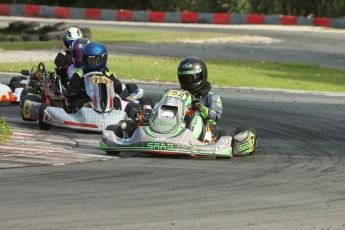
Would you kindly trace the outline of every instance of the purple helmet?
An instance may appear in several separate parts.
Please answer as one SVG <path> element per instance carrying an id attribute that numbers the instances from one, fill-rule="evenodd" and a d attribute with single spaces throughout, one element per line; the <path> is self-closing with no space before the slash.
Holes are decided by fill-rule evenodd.
<path id="1" fill-rule="evenodd" d="M 84 38 L 77 38 L 72 44 L 72 53 L 74 64 L 75 66 L 79 68 L 82 67 L 83 63 L 82 56 L 82 50 L 84 46 L 90 42 L 88 39 Z"/>

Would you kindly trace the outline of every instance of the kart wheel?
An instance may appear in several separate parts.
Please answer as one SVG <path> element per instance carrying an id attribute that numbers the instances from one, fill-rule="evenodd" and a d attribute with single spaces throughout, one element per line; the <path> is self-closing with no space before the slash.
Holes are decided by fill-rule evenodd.
<path id="1" fill-rule="evenodd" d="M 27 80 L 27 78 L 23 76 L 20 76 L 16 77 L 12 77 L 10 81 L 10 83 L 15 82 L 20 82 L 22 80 Z"/>
<path id="2" fill-rule="evenodd" d="M 135 90 L 139 89 L 138 88 L 136 84 L 132 83 L 128 83 L 127 85 L 126 83 L 126 88 L 129 94 L 131 94 L 135 92 Z"/>
<path id="3" fill-rule="evenodd" d="M 9 86 L 12 92 L 14 92 L 16 88 L 20 88 L 21 86 L 20 82 L 18 81 L 13 81 L 11 82 L 10 82 L 8 86 Z"/>
<path id="4" fill-rule="evenodd" d="M 37 95 L 25 95 L 24 98 L 21 98 L 22 104 L 23 102 L 22 106 L 23 105 L 25 100 L 27 100 L 35 102 L 40 102 L 40 97 Z M 23 120 L 26 121 L 36 121 L 33 119 L 25 118 L 23 114 L 23 109 L 21 109 L 21 115 Z"/>
<path id="5" fill-rule="evenodd" d="M 122 152 L 118 151 L 105 151 L 107 155 L 114 156 L 118 155 Z"/>
<path id="6" fill-rule="evenodd" d="M 235 131 L 235 134 L 233 135 L 236 135 L 246 131 L 252 132 L 254 135 L 252 136 L 250 141 L 252 142 L 254 147 L 253 150 L 248 153 L 248 155 L 254 154 L 256 150 L 257 143 L 257 139 L 256 130 L 254 128 L 250 127 L 237 127 Z"/>
<path id="7" fill-rule="evenodd" d="M 43 103 L 42 103 L 39 109 L 39 127 L 44 130 L 49 130 L 52 126 L 52 125 L 45 122 L 44 121 L 44 113 L 45 109 L 49 106 L 47 104 Z"/>
<path id="8" fill-rule="evenodd" d="M 38 97 L 39 99 L 39 101 L 36 102 L 40 102 L 40 100 L 39 96 L 37 94 L 37 90 L 36 90 L 32 88 L 24 88 L 21 93 L 20 96 L 20 107 L 22 107 L 24 102 L 24 97 L 28 95 L 33 95 Z"/>
<path id="9" fill-rule="evenodd" d="M 129 135 L 127 136 L 131 137 L 135 130 L 135 125 L 133 121 L 131 120 L 121 120 L 118 124 L 114 125 L 108 125 L 110 126 L 106 127 L 106 130 L 110 130 L 114 132 L 115 135 L 121 138 L 124 138 L 124 131 Z M 124 130 L 120 127 L 124 124 L 125 124 L 125 128 Z"/>
<path id="10" fill-rule="evenodd" d="M 154 104 L 151 98 L 147 97 L 143 97 L 139 99 L 139 102 L 142 106 L 143 105 L 151 106 L 151 109 L 153 109 L 153 104 Z"/>

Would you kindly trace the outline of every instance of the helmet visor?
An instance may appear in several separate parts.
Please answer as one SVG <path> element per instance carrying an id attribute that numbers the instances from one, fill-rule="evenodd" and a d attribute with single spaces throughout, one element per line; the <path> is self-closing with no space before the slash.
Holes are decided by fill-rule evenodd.
<path id="1" fill-rule="evenodd" d="M 83 58 L 83 62 L 87 65 L 92 66 L 96 66 L 104 62 L 106 62 L 107 57 L 107 53 L 104 53 L 104 54 L 97 56 L 84 56 Z"/>
<path id="2" fill-rule="evenodd" d="M 199 82 L 201 79 L 202 81 L 202 69 L 197 69 L 199 70 L 187 71 L 178 71 L 178 75 L 179 81 L 181 84 L 191 84 Z"/>

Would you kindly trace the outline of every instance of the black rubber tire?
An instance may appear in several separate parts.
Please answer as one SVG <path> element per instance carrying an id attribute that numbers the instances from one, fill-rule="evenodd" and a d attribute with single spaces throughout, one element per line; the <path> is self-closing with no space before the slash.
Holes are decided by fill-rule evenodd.
<path id="1" fill-rule="evenodd" d="M 35 95 L 36 97 L 36 94 L 38 98 L 39 97 L 39 101 L 37 102 L 40 102 L 40 97 L 38 96 L 37 92 L 38 91 L 32 88 L 24 88 L 20 95 L 20 106 L 21 108 L 25 99 L 25 96 L 30 95 Z"/>
<path id="2" fill-rule="evenodd" d="M 24 101 L 23 102 L 26 100 L 28 100 L 36 102 L 40 102 L 40 97 L 37 95 L 26 95 L 22 98 L 20 99 Z M 23 120 L 26 121 L 36 121 L 32 119 L 24 118 L 23 113 L 23 109 L 21 109 L 21 115 Z"/>
<path id="3" fill-rule="evenodd" d="M 44 130 L 49 130 L 52 126 L 52 125 L 45 122 L 44 122 L 43 118 L 44 120 L 44 113 L 45 109 L 49 106 L 47 104 L 43 103 L 42 103 L 39 109 L 39 127 Z"/>
<path id="4" fill-rule="evenodd" d="M 40 39 L 40 35 L 36 34 L 32 34 L 28 35 L 30 34 L 27 34 L 23 35 L 23 41 L 39 41 Z"/>
<path id="5" fill-rule="evenodd" d="M 116 156 L 120 154 L 122 152 L 118 151 L 111 151 L 107 150 L 105 151 L 107 155 L 114 156 Z"/>
<path id="6" fill-rule="evenodd" d="M 16 88 L 20 88 L 21 86 L 20 82 L 18 81 L 12 81 L 14 82 L 10 82 L 8 86 L 9 86 L 12 92 L 14 92 Z"/>
<path id="7" fill-rule="evenodd" d="M 126 123 L 128 135 L 130 136 L 134 133 L 135 129 L 135 125 L 133 120 L 121 120 L 118 124 L 114 125 L 109 125 L 106 129 L 106 130 L 110 130 L 114 132 L 115 135 L 121 138 L 123 138 L 123 133 L 121 127 L 120 129 L 121 124 Z"/>
<path id="8" fill-rule="evenodd" d="M 14 36 L 10 37 L 9 41 L 10 40 L 12 42 L 14 42 L 23 41 L 23 37 L 18 35 L 19 36 Z"/>
<path id="9" fill-rule="evenodd" d="M 42 41 L 49 41 L 56 40 L 56 35 L 54 34 L 43 34 L 39 35 L 39 40 Z"/>
<path id="10" fill-rule="evenodd" d="M 10 41 L 10 38 L 6 36 L 0 36 L 0 42 L 6 42 Z"/>
<path id="11" fill-rule="evenodd" d="M 22 21 L 13 21 L 15 22 L 10 22 L 8 28 L 10 31 L 20 31 L 21 29 L 22 24 L 24 24 L 24 22 Z"/>
<path id="12" fill-rule="evenodd" d="M 152 110 L 154 106 L 154 104 L 151 98 L 147 97 L 143 97 L 139 99 L 139 103 L 142 105 L 147 105 L 151 106 Z"/>
<path id="13" fill-rule="evenodd" d="M 55 24 L 51 27 L 56 31 L 60 31 L 62 37 L 62 35 L 61 31 L 62 31 L 67 28 L 67 26 L 66 22 L 60 22 Z"/>
<path id="14" fill-rule="evenodd" d="M 125 85 L 127 90 L 129 94 L 131 94 L 136 90 L 138 89 L 137 85 L 133 83 L 129 83 Z"/>
<path id="15" fill-rule="evenodd" d="M 82 31 L 83 35 L 84 39 L 85 38 L 91 39 L 91 31 L 89 27 L 83 27 L 79 29 Z"/>
<path id="16" fill-rule="evenodd" d="M 13 82 L 17 82 L 15 81 L 20 82 L 22 80 L 27 80 L 27 78 L 23 76 L 15 76 L 17 77 L 12 77 L 10 81 L 10 83 Z"/>

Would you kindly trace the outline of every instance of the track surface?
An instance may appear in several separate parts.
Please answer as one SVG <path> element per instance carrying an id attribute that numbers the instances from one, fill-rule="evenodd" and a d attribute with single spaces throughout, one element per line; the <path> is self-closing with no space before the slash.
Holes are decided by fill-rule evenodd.
<path id="1" fill-rule="evenodd" d="M 1 170 L 0 177 L 1 184 L 0 191 L 0 229 L 173 229 L 345 229 L 344 213 L 345 209 L 344 131 L 345 127 L 345 97 L 340 95 L 278 91 L 264 91 L 249 89 L 214 89 L 223 98 L 224 112 L 220 125 L 232 128 L 243 125 L 256 127 L 259 137 L 256 155 L 223 160 L 192 158 L 160 157 L 143 154 L 123 155 L 102 161 L 60 166 L 26 167 Z M 86 145 L 85 139 L 96 144 L 100 135 L 53 128 L 48 134 L 59 133 L 80 141 L 78 147 L 87 147 L 85 154 L 98 154 L 97 145 Z M 0 105 L 0 113 L 15 127 L 25 129 L 35 129 L 35 125 L 26 125 L 21 120 L 18 106 Z M 143 84 L 145 91 L 154 98 L 158 97 L 161 90 L 170 86 L 165 84 L 159 85 Z"/>

